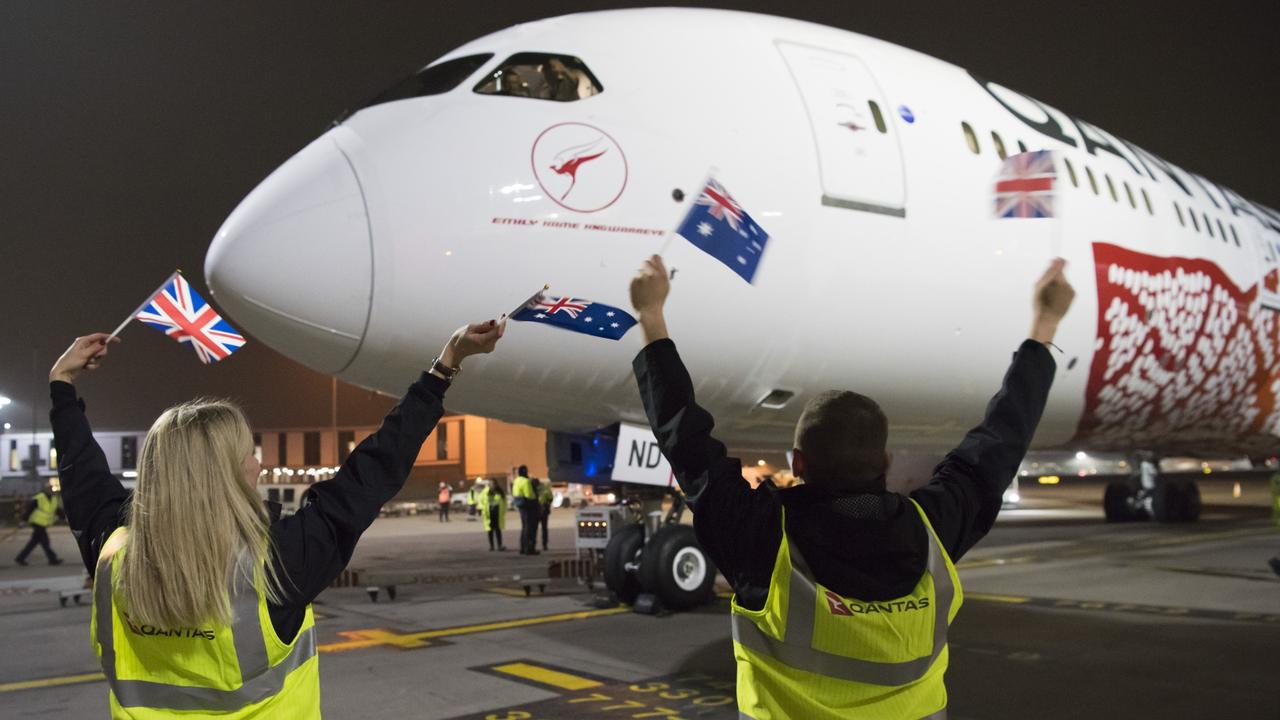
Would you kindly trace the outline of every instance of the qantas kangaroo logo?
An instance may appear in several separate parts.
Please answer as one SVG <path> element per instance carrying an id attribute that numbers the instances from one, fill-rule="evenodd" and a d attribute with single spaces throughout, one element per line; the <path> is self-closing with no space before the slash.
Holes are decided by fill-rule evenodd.
<path id="1" fill-rule="evenodd" d="M 609 134 L 598 128 L 582 123 L 569 122 L 550 126 L 535 139 L 531 154 L 532 168 L 539 185 L 549 198 L 565 209 L 581 213 L 597 212 L 611 206 L 622 194 L 627 184 L 628 168 L 626 159 L 621 147 Z"/>
<path id="2" fill-rule="evenodd" d="M 598 159 L 608 152 L 607 147 L 599 149 L 604 139 L 602 135 L 594 141 L 581 145 L 568 148 L 557 155 L 556 162 L 550 166 L 555 173 L 568 176 L 571 181 L 567 190 L 560 196 L 560 200 L 564 200 L 576 185 L 578 169 L 585 163 Z M 563 159 L 566 155 L 568 159 Z"/>

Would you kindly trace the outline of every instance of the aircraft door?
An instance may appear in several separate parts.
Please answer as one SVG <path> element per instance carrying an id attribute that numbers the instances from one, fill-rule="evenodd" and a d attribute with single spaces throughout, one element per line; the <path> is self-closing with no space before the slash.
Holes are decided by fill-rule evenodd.
<path id="1" fill-rule="evenodd" d="M 814 136 L 823 191 L 823 205 L 905 217 L 904 175 L 899 141 L 882 94 L 870 71 L 858 58 L 845 53 L 804 45 L 779 41 L 777 45 L 803 98 Z"/>

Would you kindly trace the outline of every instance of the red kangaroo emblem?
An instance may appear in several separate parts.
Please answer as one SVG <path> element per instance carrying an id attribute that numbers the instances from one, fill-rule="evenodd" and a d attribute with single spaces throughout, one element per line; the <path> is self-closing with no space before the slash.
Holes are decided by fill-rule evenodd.
<path id="1" fill-rule="evenodd" d="M 557 156 L 557 164 L 549 166 L 555 173 L 569 176 L 571 181 L 567 190 L 559 197 L 563 201 L 576 185 L 576 173 L 583 164 L 601 157 L 607 152 L 607 147 L 596 152 L 593 152 L 604 138 L 598 138 L 592 142 L 566 149 Z M 560 160 L 567 155 L 569 159 Z"/>

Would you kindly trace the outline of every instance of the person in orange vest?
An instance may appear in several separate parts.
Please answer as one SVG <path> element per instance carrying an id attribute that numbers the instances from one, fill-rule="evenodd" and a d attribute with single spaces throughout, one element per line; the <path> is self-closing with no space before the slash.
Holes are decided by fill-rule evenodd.
<path id="1" fill-rule="evenodd" d="M 439 488 L 438 499 L 439 509 L 438 522 L 449 522 L 449 511 L 452 493 L 447 483 L 441 482 Z"/>
<path id="2" fill-rule="evenodd" d="M 76 381 L 83 371 L 96 369 L 108 352 L 109 336 L 101 332 L 76 339 L 50 370 L 51 418 L 67 515 L 87 570 L 94 576 L 90 637 L 106 681 L 111 718 L 201 717 L 319 719 L 320 679 L 312 602 L 335 579 L 349 561 L 362 534 L 378 518 L 381 507 L 402 489 L 423 443 L 443 415 L 445 394 L 467 356 L 493 351 L 506 325 L 492 321 L 459 327 L 373 433 L 353 450 L 332 479 L 311 485 L 304 505 L 293 515 L 281 518 L 279 504 L 263 503 L 256 486 L 262 471 L 244 413 L 230 401 L 201 399 L 166 409 L 151 427 L 140 451 L 136 488 L 130 493 L 112 473 L 101 447 L 94 439 Z"/>

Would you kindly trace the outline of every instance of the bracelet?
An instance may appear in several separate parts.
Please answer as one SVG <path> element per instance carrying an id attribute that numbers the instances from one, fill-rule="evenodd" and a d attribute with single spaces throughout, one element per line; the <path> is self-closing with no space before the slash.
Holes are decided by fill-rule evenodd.
<path id="1" fill-rule="evenodd" d="M 446 382 L 451 382 L 460 372 L 460 368 L 451 367 L 443 363 L 440 357 L 437 356 L 432 362 L 429 372 L 436 373 L 443 377 Z"/>

